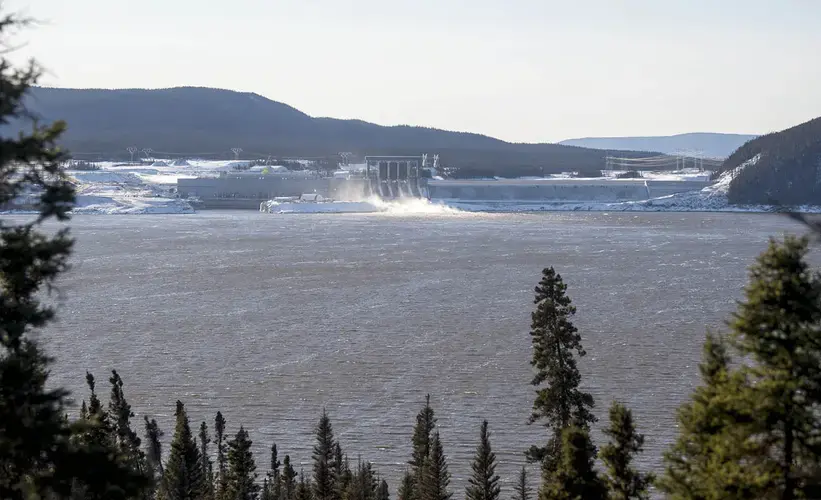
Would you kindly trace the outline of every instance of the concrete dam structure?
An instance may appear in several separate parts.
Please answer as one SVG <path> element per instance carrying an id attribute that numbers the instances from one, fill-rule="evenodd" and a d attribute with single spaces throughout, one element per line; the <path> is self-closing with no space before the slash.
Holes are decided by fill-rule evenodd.
<path id="1" fill-rule="evenodd" d="M 314 172 L 302 171 L 289 171 L 276 173 L 248 172 L 222 173 L 219 177 L 203 177 L 191 179 L 180 178 L 177 182 L 177 195 L 182 198 L 197 197 L 204 208 L 258 209 L 261 202 L 282 197 L 299 197 L 305 194 L 317 194 L 330 199 L 344 201 L 358 201 L 375 195 L 383 199 L 394 199 L 406 197 L 422 197 L 423 187 L 427 179 L 422 179 L 421 174 L 424 156 L 368 156 L 363 170 L 341 171 L 345 175 L 321 176 Z"/>
<path id="2" fill-rule="evenodd" d="M 581 179 L 548 178 L 542 179 L 456 180 L 432 180 L 427 184 L 431 199 L 470 202 L 521 202 L 526 203 L 549 202 L 611 202 L 640 201 L 673 194 L 698 190 L 708 185 L 707 181 L 659 181 L 640 179 Z"/>
<path id="3" fill-rule="evenodd" d="M 426 160 L 425 156 L 365 156 L 365 163 L 366 167 L 365 174 L 368 184 L 368 195 L 375 195 L 385 199 L 392 199 L 404 197 L 421 197 L 420 173 L 422 166 Z"/>

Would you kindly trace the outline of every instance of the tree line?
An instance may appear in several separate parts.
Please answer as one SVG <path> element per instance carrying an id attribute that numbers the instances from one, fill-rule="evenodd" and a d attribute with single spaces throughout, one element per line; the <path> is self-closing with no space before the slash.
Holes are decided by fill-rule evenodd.
<path id="1" fill-rule="evenodd" d="M 700 369 L 702 381 L 678 412 L 679 437 L 665 454 L 659 478 L 638 469 L 634 463 L 644 444 L 630 409 L 618 402 L 611 402 L 605 444 L 598 448 L 589 435 L 596 422 L 594 398 L 582 389 L 578 360 L 585 355 L 581 335 L 572 322 L 576 312 L 562 277 L 552 268 L 545 269 L 535 291 L 531 330 L 534 400 L 530 422 L 545 427 L 543 438 L 524 453 L 542 474 L 534 481 L 523 467 L 508 497 L 518 500 L 649 498 L 652 489 L 673 499 L 771 499 L 821 498 L 821 275 L 808 265 L 809 239 L 789 236 L 780 241 L 772 240 L 751 268 L 744 298 L 729 322 L 728 334 L 708 333 Z M 63 166 L 67 155 L 55 145 L 66 125 L 58 122 L 15 137 L 0 137 L 0 206 L 33 190 L 39 195 L 39 213 L 27 220 L 0 220 L 0 499 L 315 500 L 388 500 L 392 489 L 371 463 L 358 457 L 355 462 L 345 454 L 325 411 L 316 424 L 311 470 L 297 470 L 292 459 L 272 445 L 264 474 L 258 470 L 249 433 L 242 427 L 231 433 L 221 413 L 193 430 L 182 401 L 176 402 L 175 425 L 167 453 L 163 453 L 163 433 L 156 421 L 145 416 L 138 433 L 120 374 L 111 372 L 107 404 L 99 397 L 96 378 L 87 374 L 88 394 L 78 411 L 72 408 L 66 391 L 48 384 L 52 362 L 37 342 L 36 332 L 54 320 L 55 312 L 44 299 L 67 268 L 74 243 L 66 227 L 55 232 L 43 223 L 68 221 L 75 194 Z M 398 500 L 450 500 L 453 496 L 445 447 L 438 432 L 435 413 L 428 398 L 416 418 L 407 469 L 395 491 Z M 464 497 L 468 500 L 496 500 L 503 497 L 487 420 L 480 427 L 477 447 Z M 35 64 L 19 69 L 3 58 L 0 62 L 0 121 L 25 116 L 24 97 L 41 72 Z M 0 34 L 20 25 L 18 18 L 0 18 Z"/>

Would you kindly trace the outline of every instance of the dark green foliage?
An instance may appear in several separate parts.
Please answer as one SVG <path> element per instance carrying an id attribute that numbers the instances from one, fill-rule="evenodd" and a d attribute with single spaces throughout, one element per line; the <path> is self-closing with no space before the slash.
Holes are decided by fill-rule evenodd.
<path id="1" fill-rule="evenodd" d="M 163 474 L 162 453 L 162 444 L 161 440 L 164 434 L 160 429 L 155 419 L 150 420 L 144 415 L 146 443 L 146 457 L 151 477 L 155 479 L 155 483 L 160 484 L 157 480 L 161 478 Z"/>
<path id="2" fill-rule="evenodd" d="M 807 479 L 815 480 L 809 472 L 821 466 L 821 346 L 818 339 L 821 332 L 821 277 L 809 269 L 806 259 L 808 239 L 787 236 L 781 244 L 772 239 L 768 248 L 750 269 L 750 282 L 745 291 L 745 298 L 731 322 L 731 341 L 740 356 L 753 362 L 739 367 L 738 371 L 748 383 L 738 397 L 741 404 L 759 417 L 749 438 L 766 446 L 769 451 L 764 467 L 774 474 L 774 489 L 784 499 L 798 498 Z"/>
<path id="3" fill-rule="evenodd" d="M 748 161 L 758 157 L 757 161 L 753 162 L 736 174 L 730 184 L 728 195 L 731 204 L 780 204 L 784 205 L 821 204 L 821 179 L 818 160 L 821 156 L 821 118 L 817 118 L 804 123 L 779 132 L 761 136 L 746 143 L 728 158 L 722 167 L 722 171 L 731 171 Z"/>
<path id="4" fill-rule="evenodd" d="M 418 491 L 416 498 L 419 500 L 449 500 L 453 494 L 448 490 L 450 476 L 446 460 L 438 432 L 433 434 L 430 443 L 430 452 L 422 469 L 421 483 L 417 485 Z"/>
<path id="5" fill-rule="evenodd" d="M 363 462 L 360 460 L 344 493 L 343 500 L 377 500 L 379 492 L 379 483 L 370 462 Z"/>
<path id="6" fill-rule="evenodd" d="M 313 488 L 310 481 L 305 478 L 304 472 L 301 471 L 299 475 L 299 481 L 296 486 L 294 497 L 294 500 L 314 500 Z"/>
<path id="7" fill-rule="evenodd" d="M 285 455 L 283 462 L 283 470 L 281 480 L 281 492 L 283 500 L 293 500 L 295 492 L 296 484 L 297 474 L 291 463 L 290 455 Z"/>
<path id="8" fill-rule="evenodd" d="M 485 419 L 481 425 L 480 434 L 480 440 L 472 466 L 472 476 L 468 479 L 469 485 L 466 489 L 466 498 L 469 500 L 497 500 L 500 494 L 499 477 L 495 472 L 496 466 L 496 458 L 491 448 L 488 427 L 488 423 Z"/>
<path id="9" fill-rule="evenodd" d="M 621 179 L 625 179 L 642 178 L 642 174 L 639 172 L 634 170 L 630 170 L 630 171 L 623 172 L 616 175 L 616 178 Z"/>
<path id="10" fill-rule="evenodd" d="M 249 438 L 247 431 L 241 426 L 234 439 L 228 443 L 228 468 L 226 476 L 226 483 L 225 498 L 233 500 L 257 500 L 260 487 L 256 482 L 257 476 L 255 462 L 251 450 L 252 442 Z"/>
<path id="11" fill-rule="evenodd" d="M 131 419 L 134 415 L 129 404 L 126 399 L 123 388 L 124 382 L 116 370 L 112 370 L 112 375 L 109 380 L 111 387 L 111 393 L 109 405 L 109 411 L 118 447 L 136 475 L 143 476 L 149 474 L 145 455 L 141 448 L 141 440 L 136 432 L 131 427 Z"/>
<path id="12" fill-rule="evenodd" d="M 531 496 L 531 489 L 528 483 L 526 468 L 523 466 L 517 478 L 516 482 L 514 486 L 514 490 L 515 494 L 510 498 L 513 500 L 530 500 Z"/>
<path id="13" fill-rule="evenodd" d="M 398 500 L 412 500 L 414 491 L 414 476 L 410 471 L 406 471 L 403 477 L 398 490 L 397 495 Z"/>
<path id="14" fill-rule="evenodd" d="M 73 242 L 66 229 L 41 231 L 42 222 L 67 220 L 74 198 L 73 188 L 60 164 L 67 158 L 54 146 L 65 128 L 63 123 L 40 127 L 27 122 L 26 131 L 15 138 L 6 133 L 0 140 L 0 208 L 6 208 L 11 202 L 20 201 L 37 209 L 39 214 L 26 220 L 0 221 L 0 498 L 11 500 L 34 498 L 64 498 L 77 493 L 80 486 L 87 498 L 138 498 L 147 484 L 146 477 L 137 476 L 117 448 L 88 441 L 86 437 L 95 431 L 96 421 L 87 418 L 73 424 L 67 421 L 67 392 L 48 383 L 50 358 L 43 353 L 31 334 L 54 320 L 54 310 L 40 301 L 52 289 L 55 281 L 67 268 Z M 15 68 L 7 57 L 7 50 L 0 54 L 0 124 L 19 123 L 31 116 L 24 108 L 24 98 L 41 73 L 35 63 L 23 68 Z M 0 18 L 0 41 L 8 50 L 7 34 L 27 24 L 25 20 L 8 16 Z"/>
<path id="15" fill-rule="evenodd" d="M 334 476 L 334 468 L 336 444 L 331 423 L 326 411 L 324 409 L 315 430 L 316 442 L 313 449 L 313 484 L 315 500 L 338 500 L 336 488 L 336 479 Z"/>
<path id="16" fill-rule="evenodd" d="M 182 402 L 177 401 L 175 414 L 176 420 L 175 431 L 171 443 L 170 453 L 163 476 L 161 496 L 164 500 L 198 500 L 204 497 L 209 490 L 206 479 L 203 472 L 199 449 L 190 428 L 189 420 Z"/>
<path id="17" fill-rule="evenodd" d="M 201 467 L 203 476 L 206 480 L 207 487 L 206 498 L 213 498 L 214 492 L 214 483 L 212 463 L 208 449 L 208 445 L 211 441 L 210 437 L 208 433 L 208 428 L 206 423 L 202 421 L 199 433 L 200 457 Z"/>
<path id="18" fill-rule="evenodd" d="M 591 411 L 594 405 L 592 396 L 579 389 L 581 378 L 574 355 L 585 356 L 581 343 L 581 337 L 571 320 L 576 310 L 566 292 L 567 286 L 552 267 L 543 270 L 543 276 L 535 291 L 536 310 L 532 314 L 531 332 L 533 351 L 532 366 L 537 370 L 531 382 L 537 389 L 530 422 L 542 421 L 551 433 L 546 446 L 541 447 L 533 446 L 526 454 L 529 460 L 541 462 L 545 468 L 551 469 L 557 460 L 560 446 L 559 437 L 561 430 L 574 424 L 585 430 L 596 420 Z"/>
<path id="19" fill-rule="evenodd" d="M 606 490 L 594 468 L 596 451 L 589 437 L 588 431 L 574 425 L 561 430 L 561 453 L 554 471 L 544 471 L 542 487 L 539 494 L 539 500 L 603 500 L 607 498 Z"/>
<path id="20" fill-rule="evenodd" d="M 821 278 L 806 264 L 807 240 L 787 236 L 782 244 L 771 240 L 769 247 L 751 268 L 745 298 L 731 322 L 730 343 L 744 363 L 732 368 L 725 344 L 708 336 L 702 368 L 703 385 L 694 392 L 690 402 L 682 408 L 679 417 L 681 431 L 678 441 L 666 456 L 667 470 L 660 486 L 674 498 L 710 497 L 759 498 L 777 497 L 787 499 L 813 495 L 821 465 L 821 372 L 821 346 L 817 340 L 821 325 Z"/>
<path id="21" fill-rule="evenodd" d="M 337 498 L 344 498 L 349 486 L 355 477 L 352 472 L 347 457 L 343 454 L 340 443 L 337 441 L 334 448 L 334 457 L 332 467 L 332 471 L 335 483 L 336 493 Z"/>
<path id="22" fill-rule="evenodd" d="M 377 500 L 390 500 L 390 494 L 389 487 L 387 481 L 383 479 L 380 483 L 377 493 Z"/>
<path id="23" fill-rule="evenodd" d="M 741 392 L 745 384 L 742 378 L 730 372 L 731 359 L 727 351 L 727 345 L 723 338 L 708 334 L 703 349 L 703 360 L 700 366 L 702 383 L 692 394 L 689 402 L 685 403 L 678 411 L 679 436 L 676 442 L 665 455 L 665 475 L 658 481 L 658 485 L 671 499 L 716 498 L 759 498 L 769 480 L 767 474 L 758 475 L 758 471 L 742 471 L 739 466 L 744 456 L 760 452 L 756 443 L 745 442 L 746 429 L 754 420 L 749 410 L 739 411 L 734 400 L 725 396 Z"/>
<path id="24" fill-rule="evenodd" d="M 614 401 L 609 411 L 610 426 L 603 433 L 611 439 L 607 444 L 601 448 L 600 456 L 607 469 L 607 473 L 604 480 L 609 492 L 609 498 L 613 500 L 645 499 L 649 498 L 647 490 L 653 479 L 652 474 L 642 474 L 633 467 L 632 463 L 636 455 L 642 452 L 644 440 L 644 436 L 637 433 L 631 411 L 623 405 Z"/>
<path id="25" fill-rule="evenodd" d="M 216 497 L 221 500 L 226 488 L 225 484 L 227 469 L 227 463 L 226 450 L 227 446 L 226 442 L 225 429 L 226 421 L 220 411 L 218 411 L 215 418 L 215 435 L 217 451 L 217 474 Z"/>
<path id="26" fill-rule="evenodd" d="M 430 394 L 426 395 L 425 405 L 417 415 L 412 437 L 412 457 L 409 463 L 411 466 L 411 476 L 413 481 L 409 485 L 410 489 L 407 492 L 412 499 L 416 494 L 417 485 L 421 484 L 423 480 L 424 467 L 430 453 L 432 434 L 436 425 L 436 419 L 434 411 L 430 405 Z"/>
<path id="27" fill-rule="evenodd" d="M 270 452 L 270 470 L 266 475 L 266 479 L 262 494 L 263 499 L 268 495 L 273 500 L 280 500 L 282 486 L 281 484 L 280 469 L 281 464 L 278 458 L 278 453 L 277 446 L 274 442 L 271 447 Z M 266 492 L 266 485 L 268 490 Z"/>

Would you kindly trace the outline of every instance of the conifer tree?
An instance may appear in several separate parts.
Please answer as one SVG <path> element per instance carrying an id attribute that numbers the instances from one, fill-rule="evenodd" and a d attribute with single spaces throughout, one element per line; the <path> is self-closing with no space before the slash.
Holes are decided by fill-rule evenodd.
<path id="1" fill-rule="evenodd" d="M 438 432 L 434 432 L 430 442 L 430 452 L 423 467 L 422 480 L 418 487 L 418 500 L 449 500 L 453 494 L 448 489 L 450 477 L 446 460 Z"/>
<path id="2" fill-rule="evenodd" d="M 225 482 L 227 470 L 226 445 L 225 427 L 226 421 L 220 411 L 218 411 L 215 418 L 215 435 L 217 451 L 217 474 L 216 497 L 223 500 L 223 496 L 226 486 Z"/>
<path id="3" fill-rule="evenodd" d="M 175 431 L 171 443 L 170 453 L 163 476 L 162 496 L 164 500 L 199 500 L 207 494 L 208 489 L 202 468 L 199 449 L 191 431 L 188 417 L 182 402 L 177 401 L 175 415 L 176 420 Z"/>
<path id="4" fill-rule="evenodd" d="M 333 475 L 335 483 L 336 493 L 336 497 L 340 499 L 344 497 L 350 485 L 354 478 L 347 456 L 343 454 L 340 443 L 337 441 L 335 444 L 333 466 Z"/>
<path id="5" fill-rule="evenodd" d="M 282 500 L 293 500 L 296 486 L 296 480 L 298 475 L 292 465 L 291 460 L 289 455 L 285 455 L 283 462 L 283 470 L 281 480 L 282 486 L 281 484 Z"/>
<path id="6" fill-rule="evenodd" d="M 260 500 L 276 500 L 273 494 L 273 492 L 267 476 L 263 480 L 263 484 L 261 490 L 260 496 Z"/>
<path id="7" fill-rule="evenodd" d="M 162 453 L 162 445 L 161 440 L 164 434 L 154 418 L 149 421 L 148 416 L 144 416 L 145 427 L 146 447 L 145 452 L 151 479 L 154 479 L 155 484 L 161 484 L 160 480 L 163 474 Z"/>
<path id="8" fill-rule="evenodd" d="M 278 458 L 277 444 L 273 443 L 270 450 L 270 468 L 268 473 L 266 474 L 267 484 L 270 490 L 270 494 L 273 499 L 280 500 L 281 496 L 281 487 L 280 468 L 281 464 Z"/>
<path id="9" fill-rule="evenodd" d="M 412 437 L 412 457 L 410 461 L 412 482 L 405 486 L 409 488 L 406 492 L 410 498 L 415 498 L 418 492 L 419 486 L 422 483 L 425 465 L 430 453 L 432 434 L 436 426 L 436 420 L 435 413 L 430 404 L 430 396 L 428 393 L 425 400 L 425 405 L 417 415 Z"/>
<path id="10" fill-rule="evenodd" d="M 382 479 L 380 482 L 378 491 L 377 496 L 377 500 L 390 500 L 390 495 L 389 486 L 386 480 Z"/>
<path id="11" fill-rule="evenodd" d="M 658 482 L 658 486 L 672 499 L 681 500 L 699 498 L 761 498 L 771 481 L 770 474 L 762 468 L 739 467 L 745 458 L 763 454 L 759 444 L 747 439 L 750 434 L 749 428 L 756 419 L 750 409 L 741 409 L 729 395 L 736 395 L 745 392 L 746 381 L 737 373 L 730 370 L 731 358 L 728 353 L 726 342 L 722 337 L 708 334 L 703 347 L 703 360 L 699 368 L 703 382 L 692 394 L 689 402 L 685 403 L 678 411 L 679 438 L 665 454 L 665 474 Z M 749 466 L 760 462 L 755 460 L 749 462 Z"/>
<path id="12" fill-rule="evenodd" d="M 141 448 L 141 440 L 136 432 L 131 427 L 130 419 L 135 416 L 124 394 L 122 379 L 116 370 L 112 370 L 112 375 L 109 380 L 111 387 L 111 393 L 109 405 L 109 413 L 112 420 L 112 424 L 118 446 L 137 475 L 144 475 L 148 473 L 145 455 Z"/>
<path id="13" fill-rule="evenodd" d="M 708 339 L 705 349 L 707 355 L 702 368 L 703 385 L 696 389 L 689 403 L 683 406 L 679 414 L 680 434 L 678 441 L 666 456 L 667 469 L 660 486 L 673 498 L 711 497 L 758 498 L 778 497 L 784 499 L 815 496 L 821 464 L 821 370 L 821 346 L 817 340 L 821 325 L 821 279 L 806 263 L 808 239 L 787 236 L 781 244 L 771 239 L 768 248 L 750 269 L 750 281 L 745 290 L 745 298 L 731 322 L 730 344 L 743 362 L 731 370 L 725 348 Z"/>
<path id="14" fill-rule="evenodd" d="M 301 471 L 299 475 L 299 481 L 296 487 L 294 496 L 294 500 L 314 500 L 314 495 L 313 493 L 314 489 L 312 486 L 310 481 L 305 478 L 304 471 Z"/>
<path id="15" fill-rule="evenodd" d="M 594 405 L 593 396 L 579 389 L 581 378 L 574 353 L 580 357 L 586 355 L 581 343 L 581 337 L 571 320 L 576 310 L 566 292 L 567 286 L 552 267 L 543 270 L 543 276 L 535 291 L 536 310 L 532 314 L 531 334 L 533 347 L 533 356 L 531 364 L 537 371 L 531 382 L 537 389 L 530 422 L 540 421 L 552 432 L 545 447 L 532 446 L 526 453 L 529 460 L 540 462 L 548 471 L 555 467 L 561 445 L 559 436 L 563 428 L 574 425 L 589 431 L 589 425 L 597 420 L 591 411 Z"/>
<path id="16" fill-rule="evenodd" d="M 622 404 L 614 401 L 609 411 L 610 425 L 603 433 L 610 438 L 610 442 L 601 449 L 600 456 L 607 469 L 607 473 L 604 479 L 611 500 L 649 499 L 648 488 L 653 479 L 652 474 L 642 474 L 633 467 L 632 463 L 636 455 L 643 450 L 644 436 L 638 433 L 633 422 L 632 412 Z"/>
<path id="17" fill-rule="evenodd" d="M 199 435 L 200 457 L 202 473 L 206 483 L 206 500 L 214 497 L 214 483 L 212 463 L 208 449 L 208 445 L 211 441 L 208 431 L 207 425 L 203 420 L 200 427 Z"/>
<path id="18" fill-rule="evenodd" d="M 737 369 L 749 383 L 739 399 L 742 405 L 758 416 L 751 438 L 754 442 L 766 444 L 769 452 L 764 467 L 774 474 L 772 492 L 787 500 L 801 497 L 808 481 L 815 482 L 810 471 L 821 465 L 821 344 L 821 278 L 817 272 L 811 271 L 807 262 L 808 239 L 788 236 L 780 243 L 771 238 L 768 249 L 760 255 L 750 270 L 750 281 L 745 290 L 745 298 L 730 324 L 731 332 L 730 339 L 740 358 L 752 360 Z"/>
<path id="19" fill-rule="evenodd" d="M 472 466 L 472 475 L 468 480 L 469 484 L 466 490 L 466 496 L 467 500 L 498 500 L 500 494 L 499 477 L 495 472 L 496 466 L 496 458 L 491 448 L 490 438 L 488 428 L 488 423 L 485 419 L 482 424 L 480 430 L 480 442 L 476 450 L 476 454 Z"/>
<path id="20" fill-rule="evenodd" d="M 0 141 L 0 207 L 7 207 L 13 201 L 27 198 L 34 203 L 38 214 L 29 218 L 0 222 L 0 382 L 0 498 L 9 499 L 61 497 L 69 495 L 74 484 L 81 482 L 90 496 L 109 494 L 113 499 L 139 495 L 146 480 L 134 476 L 123 457 L 109 447 L 99 447 L 82 439 L 94 424 L 87 419 L 76 423 L 67 422 L 68 392 L 48 383 L 52 359 L 44 354 L 32 333 L 54 321 L 55 310 L 41 301 L 52 289 L 56 279 L 66 270 L 73 243 L 67 229 L 42 231 L 43 223 L 68 221 L 74 198 L 72 185 L 61 164 L 68 156 L 55 146 L 66 125 L 62 121 L 46 127 L 36 123 L 26 132 L 15 134 L 12 123 L 28 126 L 33 115 L 25 109 L 25 97 L 42 72 L 34 62 L 25 67 L 16 67 L 9 58 L 9 34 L 30 23 L 13 15 L 0 17 L 0 42 L 6 49 L 0 56 L 0 123 L 10 128 Z"/>
<path id="21" fill-rule="evenodd" d="M 257 475 L 255 462 L 251 450 L 252 442 L 249 438 L 247 431 L 241 426 L 234 439 L 228 443 L 228 469 L 226 477 L 226 498 L 233 500 L 257 500 L 260 486 L 256 483 Z"/>
<path id="22" fill-rule="evenodd" d="M 514 490 L 515 494 L 513 495 L 512 500 L 530 500 L 531 489 L 528 483 L 526 468 L 523 466 L 520 471 L 519 475 L 517 476 L 517 480 L 514 486 Z"/>
<path id="23" fill-rule="evenodd" d="M 604 500 L 608 497 L 606 490 L 594 467 L 596 452 L 587 431 L 576 426 L 571 426 L 564 429 L 561 433 L 561 454 L 553 471 L 543 470 L 543 481 L 538 500 Z"/>
<path id="24" fill-rule="evenodd" d="M 398 490 L 397 495 L 398 500 L 413 500 L 414 486 L 414 477 L 410 471 L 406 471 L 403 477 Z"/>
<path id="25" fill-rule="evenodd" d="M 315 500 L 338 500 L 337 496 L 336 483 L 333 469 L 336 444 L 331 423 L 326 411 L 324 409 L 315 430 L 316 440 L 316 444 L 314 445 L 312 457 L 313 461 L 313 484 Z"/>

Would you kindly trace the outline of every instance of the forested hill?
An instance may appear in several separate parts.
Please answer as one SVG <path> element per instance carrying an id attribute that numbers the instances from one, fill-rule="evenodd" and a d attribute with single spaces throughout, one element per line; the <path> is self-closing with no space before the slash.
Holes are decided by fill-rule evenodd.
<path id="1" fill-rule="evenodd" d="M 446 165 L 468 169 L 479 174 L 506 173 L 531 174 L 544 168 L 546 172 L 602 168 L 604 151 L 552 144 L 513 144 L 483 135 L 409 126 L 382 126 L 362 121 L 312 117 L 292 107 L 255 94 L 216 89 L 187 87 L 153 90 L 128 89 L 118 90 L 41 88 L 33 88 L 28 103 L 31 110 L 47 120 L 62 119 L 68 122 L 68 131 L 62 145 L 77 153 L 99 153 L 106 156 L 125 156 L 125 148 L 132 146 L 188 155 L 217 154 L 228 155 L 231 148 L 240 146 L 247 154 L 272 154 L 276 156 L 325 156 L 348 150 L 358 154 L 402 154 L 439 153 Z M 627 156 L 648 156 L 652 153 L 626 152 Z"/>
<path id="2" fill-rule="evenodd" d="M 724 164 L 723 170 L 733 169 L 747 162 L 747 166 L 741 170 L 731 182 L 728 196 L 731 204 L 775 204 L 798 205 L 806 204 L 821 205 L 821 117 L 780 132 L 765 135 L 748 142 L 731 155 Z"/>

